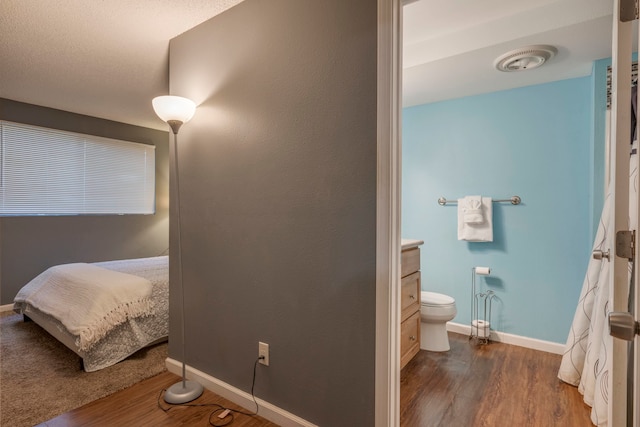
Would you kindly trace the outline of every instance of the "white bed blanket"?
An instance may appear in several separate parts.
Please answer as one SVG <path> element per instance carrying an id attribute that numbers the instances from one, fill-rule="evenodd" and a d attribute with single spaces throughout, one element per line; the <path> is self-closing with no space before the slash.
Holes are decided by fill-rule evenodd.
<path id="1" fill-rule="evenodd" d="M 151 298 L 152 285 L 150 281 L 142 277 L 111 270 L 85 263 L 75 263 L 51 267 L 39 275 L 21 289 L 15 299 L 18 303 L 23 302 L 27 304 L 27 314 L 30 306 L 59 320 L 69 332 L 76 336 L 76 343 L 81 352 L 89 349 L 115 327 L 131 318 L 150 315 L 152 309 Z"/>

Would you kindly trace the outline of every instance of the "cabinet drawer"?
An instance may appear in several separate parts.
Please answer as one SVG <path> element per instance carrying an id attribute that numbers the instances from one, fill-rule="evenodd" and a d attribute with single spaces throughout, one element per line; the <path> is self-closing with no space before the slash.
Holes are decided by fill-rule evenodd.
<path id="1" fill-rule="evenodd" d="M 420 310 L 420 295 L 421 290 L 420 277 L 420 273 L 419 271 L 401 279 L 401 321 L 405 320 L 415 312 Z"/>
<path id="2" fill-rule="evenodd" d="M 401 252 L 401 277 L 404 277 L 417 271 L 420 270 L 420 248 L 413 248 Z"/>
<path id="3" fill-rule="evenodd" d="M 401 341 L 400 345 L 401 363 L 401 369 L 420 351 L 420 313 L 416 312 L 401 324 Z"/>

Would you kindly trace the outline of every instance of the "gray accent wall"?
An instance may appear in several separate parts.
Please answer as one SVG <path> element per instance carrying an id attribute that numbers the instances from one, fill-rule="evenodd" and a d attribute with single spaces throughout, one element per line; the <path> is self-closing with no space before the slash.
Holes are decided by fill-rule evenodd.
<path id="1" fill-rule="evenodd" d="M 375 380 L 376 134 L 376 95 L 377 1 L 373 0 L 248 0 L 174 39 L 170 46 L 170 93 L 193 99 L 199 106 L 192 121 L 184 125 L 178 134 L 187 363 L 210 375 L 249 393 L 260 340 L 270 345 L 270 367 L 258 366 L 255 389 L 256 396 L 321 426 L 374 426 Z M 171 306 L 170 357 L 182 360 L 180 321 L 180 294 L 177 284 L 176 245 L 171 244 Z"/>
<path id="2" fill-rule="evenodd" d="M 35 217 L 0 217 L 0 304 L 10 304 L 21 287 L 34 277 L 50 266 L 62 263 L 79 262 L 89 262 L 154 256 L 162 254 L 168 250 L 169 226 L 169 133 L 165 132 L 0 98 L 0 119 L 15 122 L 129 141 L 156 145 L 156 211 L 155 215 L 59 216 Z"/>

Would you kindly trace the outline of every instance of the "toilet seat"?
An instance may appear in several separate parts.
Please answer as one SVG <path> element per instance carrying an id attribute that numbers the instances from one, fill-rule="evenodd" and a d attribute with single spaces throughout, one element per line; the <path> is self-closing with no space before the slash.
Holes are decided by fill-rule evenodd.
<path id="1" fill-rule="evenodd" d="M 442 294 L 433 292 L 425 291 L 421 291 L 421 305 L 425 306 L 440 307 L 446 306 L 450 306 L 455 304 L 455 299 L 447 295 Z"/>

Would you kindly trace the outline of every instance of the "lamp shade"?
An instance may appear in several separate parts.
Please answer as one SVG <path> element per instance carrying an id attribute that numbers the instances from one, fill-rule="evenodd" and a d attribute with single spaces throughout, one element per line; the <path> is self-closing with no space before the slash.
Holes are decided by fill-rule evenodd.
<path id="1" fill-rule="evenodd" d="M 151 101 L 155 112 L 164 122 L 177 121 L 183 123 L 187 123 L 193 116 L 197 105 L 189 99 L 177 96 L 170 96 L 160 96 L 156 97 Z"/>

